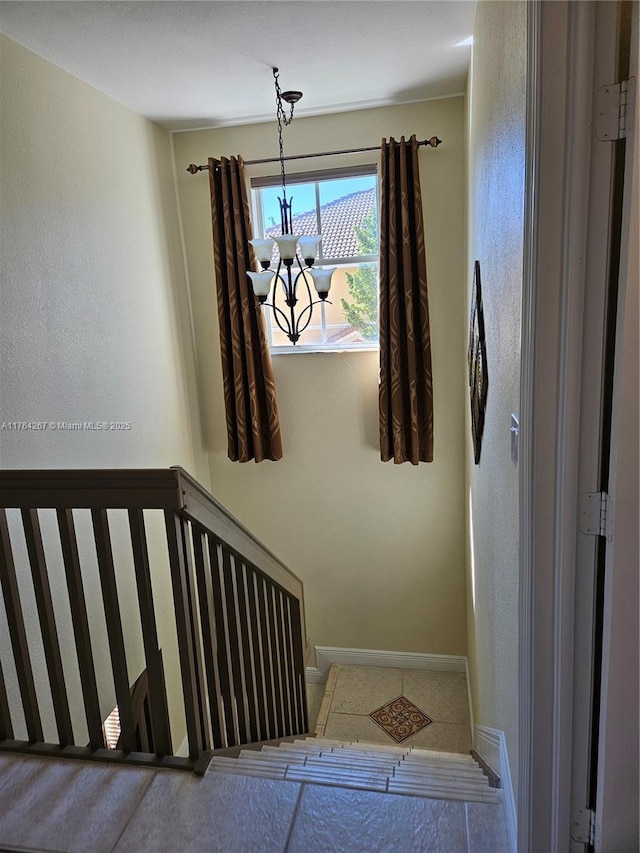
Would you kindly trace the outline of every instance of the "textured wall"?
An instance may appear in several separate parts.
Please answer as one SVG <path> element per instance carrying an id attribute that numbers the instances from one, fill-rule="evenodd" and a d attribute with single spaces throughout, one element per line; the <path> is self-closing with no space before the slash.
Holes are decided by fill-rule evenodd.
<path id="1" fill-rule="evenodd" d="M 469 231 L 468 283 L 470 288 L 474 261 L 479 259 L 481 266 L 488 363 L 489 390 L 480 464 L 474 466 L 469 427 L 467 434 L 467 466 L 469 547 L 467 595 L 469 655 L 475 722 L 506 731 L 513 783 L 517 781 L 518 729 L 518 469 L 510 459 L 510 415 L 519 409 L 520 317 L 523 252 L 523 201 L 525 152 L 526 4 L 515 2 L 483 2 L 478 4 L 474 35 L 473 60 L 467 96 L 469 193 L 468 201 Z"/>
<path id="2" fill-rule="evenodd" d="M 160 467 L 179 464 L 206 478 L 209 470 L 198 465 L 199 427 L 189 400 L 189 341 L 181 342 L 179 318 L 185 318 L 184 267 L 180 250 L 169 134 L 8 39 L 1 38 L 1 111 L 2 291 L 0 299 L 0 421 L 51 422 L 118 421 L 132 424 L 129 431 L 0 430 L 0 464 L 3 468 Z M 101 641 L 95 645 L 105 708 L 109 705 L 108 655 L 88 523 L 84 517 L 80 539 L 85 561 L 90 617 Z M 126 624 L 138 607 L 125 565 L 119 579 Z M 72 639 L 63 631 L 62 642 L 72 696 L 79 696 Z M 53 549 L 48 554 L 53 574 L 56 606 L 65 611 L 60 555 Z M 133 631 L 128 636 L 130 675 L 135 679 L 142 666 L 140 635 Z M 36 631 L 30 631 L 38 682 L 46 705 L 44 662 Z M 118 518 L 114 540 L 115 552 L 126 559 L 126 521 Z M 32 601 L 24 548 L 17 553 L 23 593 Z M 167 594 L 156 603 L 162 612 L 171 605 Z M 171 658 L 170 634 L 166 635 L 165 652 Z M 51 529 L 52 518 L 44 517 L 45 530 Z M 36 620 L 32 604 L 26 618 Z M 171 626 L 170 610 L 162 624 Z M 170 674 L 176 662 L 166 661 Z M 9 671 L 10 688 L 16 687 Z"/>
<path id="3" fill-rule="evenodd" d="M 213 270 L 208 181 L 206 175 L 190 176 L 184 170 L 190 162 L 204 163 L 208 157 L 241 153 L 247 160 L 278 154 L 275 123 L 178 134 L 174 140 L 194 313 L 199 369 L 199 390 L 203 407 L 213 492 L 304 580 L 309 635 L 313 644 L 457 654 L 465 654 L 464 444 L 465 308 L 464 224 L 464 100 L 460 97 L 403 106 L 296 120 L 285 132 L 285 149 L 288 154 L 377 145 L 382 137 L 416 134 L 423 139 L 438 134 L 445 142 L 438 150 L 422 150 L 420 156 L 424 201 L 433 349 L 435 413 L 435 463 L 416 467 L 379 462 L 377 411 L 378 353 L 285 354 L 273 357 L 283 434 L 284 458 L 280 462 L 242 465 L 227 461 Z M 378 161 L 375 154 L 291 163 L 290 171 Z M 277 165 L 262 166 L 260 174 L 277 174 Z"/>
<path id="4" fill-rule="evenodd" d="M 184 276 L 177 237 L 169 134 L 7 39 L 2 39 L 2 64 L 2 346 L 0 398 L 1 420 L 48 421 L 130 421 L 131 429 L 124 432 L 67 432 L 48 430 L 29 433 L 0 432 L 0 461 L 3 467 L 126 467 L 179 464 L 193 468 L 194 452 L 190 429 L 186 371 L 175 317 L 180 301 L 173 284 Z"/>

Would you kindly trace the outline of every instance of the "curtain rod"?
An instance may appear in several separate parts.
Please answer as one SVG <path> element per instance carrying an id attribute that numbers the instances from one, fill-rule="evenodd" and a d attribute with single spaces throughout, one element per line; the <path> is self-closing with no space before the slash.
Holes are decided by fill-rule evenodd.
<path id="1" fill-rule="evenodd" d="M 318 157 L 340 155 L 380 150 L 380 146 L 366 147 L 298 155 L 294 155 L 283 157 L 285 161 L 293 160 L 308 159 Z M 418 146 L 428 146 L 436 149 L 443 141 L 436 136 L 434 136 L 429 139 L 418 142 Z M 279 158 L 263 158 L 265 159 L 244 160 L 245 165 L 253 165 L 279 162 Z M 196 174 L 201 171 L 208 171 L 208 164 L 204 165 L 190 164 L 186 170 L 192 174 Z"/>

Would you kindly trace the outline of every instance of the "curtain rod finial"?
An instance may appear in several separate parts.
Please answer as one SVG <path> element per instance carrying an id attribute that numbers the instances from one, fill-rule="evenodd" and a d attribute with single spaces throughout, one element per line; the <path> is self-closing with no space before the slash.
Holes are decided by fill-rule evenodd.
<path id="1" fill-rule="evenodd" d="M 438 136 L 434 136 L 427 140 L 427 144 L 432 147 L 437 148 L 441 143 L 442 145 L 442 140 L 437 137 Z"/>

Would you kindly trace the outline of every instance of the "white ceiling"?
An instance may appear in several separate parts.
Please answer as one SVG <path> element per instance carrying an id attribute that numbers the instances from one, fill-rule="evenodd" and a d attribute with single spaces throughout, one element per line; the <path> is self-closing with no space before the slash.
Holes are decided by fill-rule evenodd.
<path id="1" fill-rule="evenodd" d="M 455 45 L 471 36 L 476 0 L 390 0 L 252 0 L 183 2 L 144 0 L 57 2 L 14 2 L 0 2 L 0 32 L 142 115 L 174 130 L 235 124 L 274 119 L 273 66 L 279 66 L 281 89 L 301 89 L 305 95 L 295 111 L 299 116 L 410 102 L 460 93 L 464 90 L 471 47 Z"/>

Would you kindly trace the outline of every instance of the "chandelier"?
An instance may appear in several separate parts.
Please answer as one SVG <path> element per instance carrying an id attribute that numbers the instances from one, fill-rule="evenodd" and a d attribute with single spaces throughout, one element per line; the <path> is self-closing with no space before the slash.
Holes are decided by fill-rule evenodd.
<path id="1" fill-rule="evenodd" d="M 262 268 L 260 272 L 246 271 L 252 282 L 254 293 L 261 305 L 272 309 L 275 322 L 294 346 L 312 319 L 314 306 L 326 301 L 331 285 L 331 278 L 336 268 L 312 268 L 322 239 L 320 234 L 300 236 L 292 233 L 292 200 L 287 200 L 287 193 L 283 146 L 283 126 L 291 125 L 295 105 L 302 97 L 302 91 L 281 91 L 278 80 L 278 68 L 273 68 L 276 102 L 282 196 L 278 198 L 281 217 L 281 235 L 275 238 L 250 239 Z M 270 268 L 275 244 L 280 252 L 276 269 Z M 291 106 L 288 117 L 283 102 Z"/>

